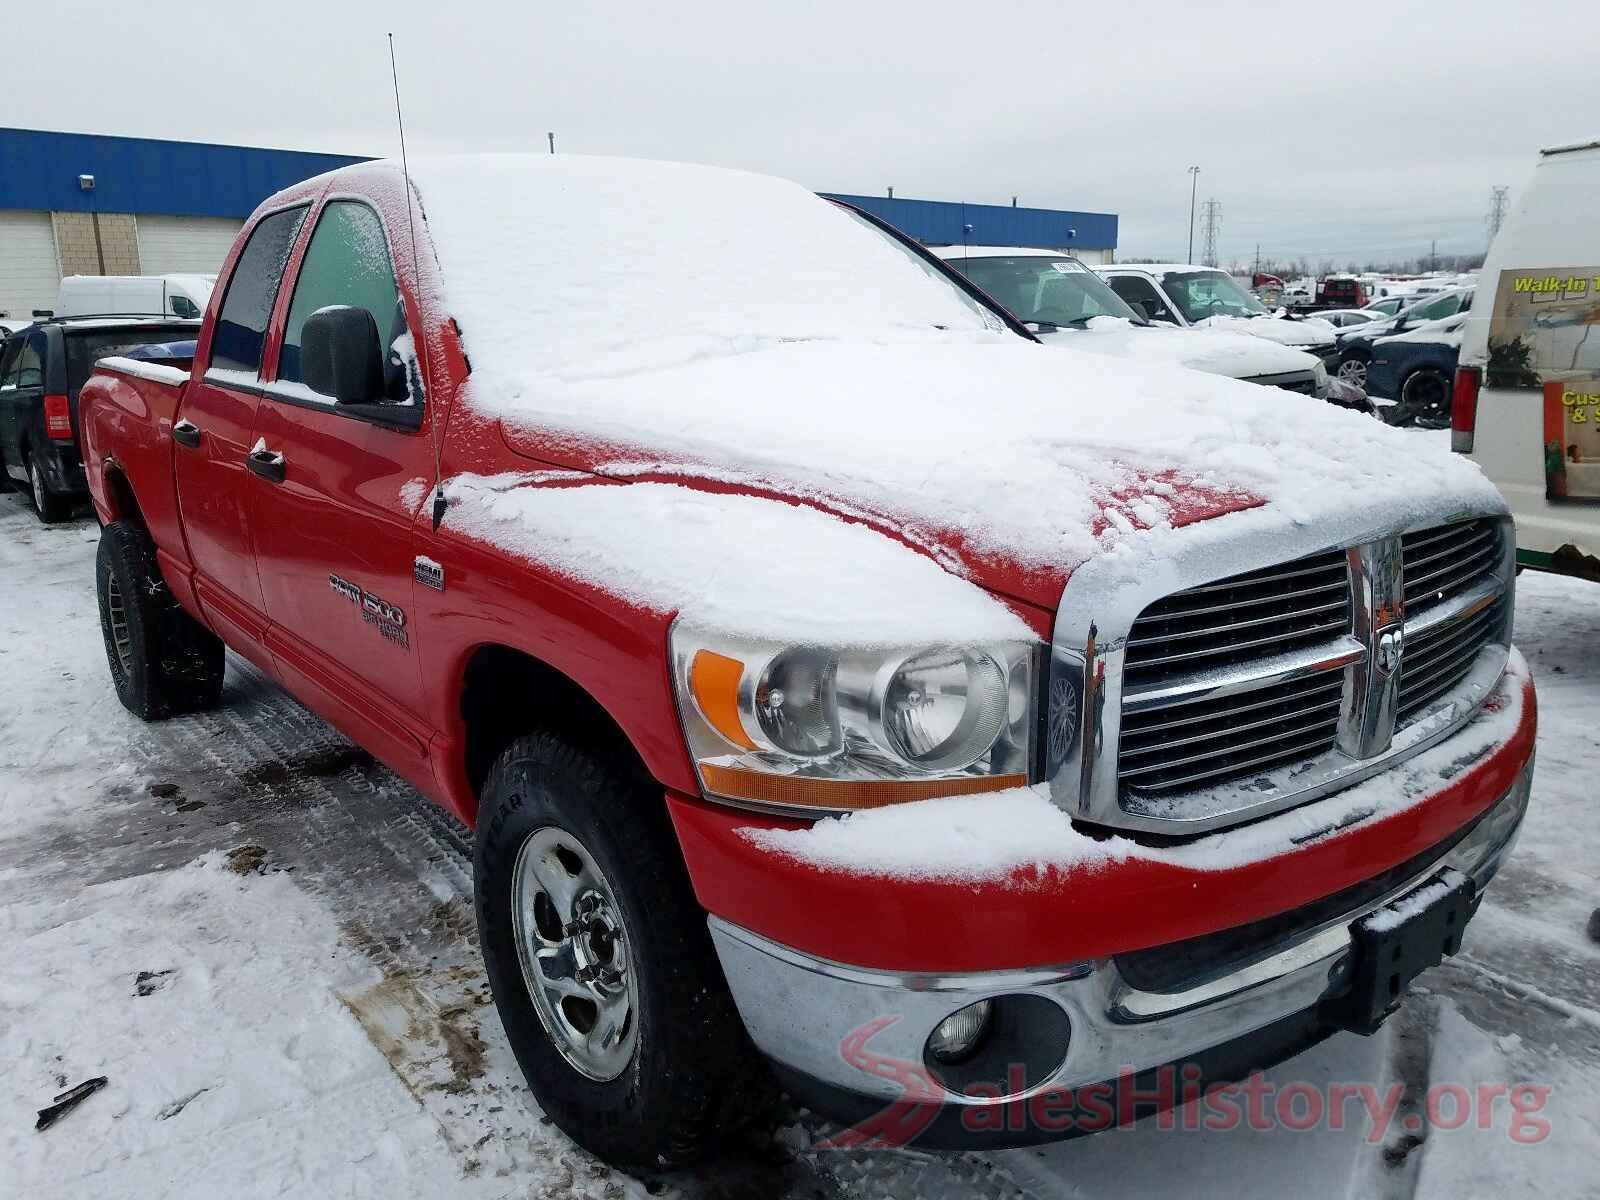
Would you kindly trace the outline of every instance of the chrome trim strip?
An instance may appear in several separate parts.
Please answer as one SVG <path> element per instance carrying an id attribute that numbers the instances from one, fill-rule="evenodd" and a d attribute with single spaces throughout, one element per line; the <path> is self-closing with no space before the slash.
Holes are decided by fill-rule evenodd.
<path id="1" fill-rule="evenodd" d="M 1322 672 L 1345 668 L 1366 656 L 1365 644 L 1347 635 L 1320 647 L 1313 647 L 1274 656 L 1247 670 L 1228 669 L 1162 686 L 1137 688 L 1124 693 L 1123 712 L 1132 713 L 1201 700 L 1218 698 L 1313 676 Z"/>

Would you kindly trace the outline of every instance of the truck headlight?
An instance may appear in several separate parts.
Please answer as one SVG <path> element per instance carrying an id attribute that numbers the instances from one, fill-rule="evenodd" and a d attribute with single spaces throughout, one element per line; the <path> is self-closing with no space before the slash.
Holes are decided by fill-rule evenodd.
<path id="1" fill-rule="evenodd" d="M 1029 782 L 1035 719 L 1038 646 L 1022 643 L 923 646 L 892 649 L 860 649 L 801 643 L 789 645 L 699 632 L 674 625 L 671 637 L 674 681 L 688 746 L 706 794 L 784 812 L 840 812 L 934 797 L 1004 789 Z"/>

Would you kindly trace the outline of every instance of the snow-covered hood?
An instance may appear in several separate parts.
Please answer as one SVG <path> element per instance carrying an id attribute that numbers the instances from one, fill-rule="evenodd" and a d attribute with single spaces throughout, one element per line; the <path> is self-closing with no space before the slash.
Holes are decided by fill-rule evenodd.
<path id="1" fill-rule="evenodd" d="M 1297 321 L 1271 316 L 1251 317 L 1215 316 L 1196 323 L 1195 328 L 1245 333 L 1283 345 L 1298 347 L 1325 348 L 1333 345 L 1335 340 L 1335 328 L 1328 323 L 1313 319 Z"/>
<path id="2" fill-rule="evenodd" d="M 1319 360 L 1304 351 L 1266 339 L 1221 329 L 1179 328 L 1161 323 L 1140 326 L 1121 317 L 1094 317 L 1085 328 L 1070 328 L 1038 334 L 1044 344 L 1149 363 L 1166 363 L 1238 379 L 1313 372 Z"/>
<path id="3" fill-rule="evenodd" d="M 682 482 L 792 499 L 869 523 L 932 554 L 955 573 L 1042 606 L 1054 606 L 1067 575 L 1090 558 L 1112 556 L 1131 573 L 1170 557 L 1170 540 L 1275 530 L 1287 558 L 1369 532 L 1472 509 L 1501 511 L 1500 496 L 1472 463 L 1364 417 L 1303 397 L 1194 371 L 1038 346 L 1006 334 L 898 341 L 777 343 L 628 374 L 580 379 L 531 378 L 476 357 L 464 399 L 479 411 L 499 418 L 508 446 L 531 459 L 619 478 Z"/>

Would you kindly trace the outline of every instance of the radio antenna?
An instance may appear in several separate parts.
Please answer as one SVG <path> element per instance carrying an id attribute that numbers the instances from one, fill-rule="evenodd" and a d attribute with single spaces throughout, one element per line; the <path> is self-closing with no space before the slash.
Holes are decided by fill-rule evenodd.
<path id="1" fill-rule="evenodd" d="M 408 235 L 414 286 L 419 289 L 419 300 L 421 283 L 414 223 L 412 191 L 409 176 L 403 117 L 394 47 L 393 35 L 390 31 L 387 35 L 402 162 L 402 169 L 407 211 Z M 435 413 L 430 431 L 434 466 L 434 493 L 432 509 L 432 529 L 437 533 L 447 508 L 447 502 L 443 491 L 438 413 Z M 422 345 L 420 341 L 412 347 L 420 368 L 422 361 Z"/>

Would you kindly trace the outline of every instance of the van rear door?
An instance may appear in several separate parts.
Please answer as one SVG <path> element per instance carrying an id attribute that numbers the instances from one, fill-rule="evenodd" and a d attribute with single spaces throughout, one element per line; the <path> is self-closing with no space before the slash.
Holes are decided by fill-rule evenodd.
<path id="1" fill-rule="evenodd" d="M 1600 193 L 1600 141 L 1545 151 L 1488 254 L 1464 336 L 1461 365 L 1481 379 L 1475 417 L 1457 415 L 1466 449 L 1504 493 L 1516 516 L 1520 565 L 1600 576 L 1600 227 L 1593 219 L 1593 197 Z"/>

